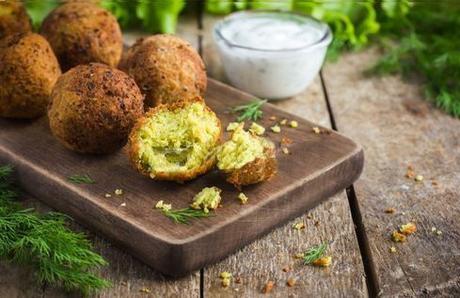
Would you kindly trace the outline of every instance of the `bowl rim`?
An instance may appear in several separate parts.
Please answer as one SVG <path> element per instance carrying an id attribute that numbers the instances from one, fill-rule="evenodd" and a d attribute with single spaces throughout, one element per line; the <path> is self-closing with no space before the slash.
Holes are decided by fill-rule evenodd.
<path id="1" fill-rule="evenodd" d="M 267 52 L 296 52 L 310 49 L 325 45 L 327 46 L 331 43 L 332 39 L 332 32 L 328 24 L 317 19 L 309 15 L 304 14 L 297 12 L 284 11 L 274 10 L 247 10 L 243 11 L 233 12 L 215 24 L 213 29 L 214 35 L 216 35 L 226 43 L 230 47 L 238 48 L 252 51 Z M 325 32 L 323 36 L 316 41 L 297 48 L 279 49 L 267 49 L 241 45 L 233 42 L 224 37 L 221 31 L 223 25 L 233 19 L 246 15 L 254 15 L 262 13 L 274 13 L 272 14 L 280 13 L 288 15 L 292 15 L 306 19 L 309 19 L 325 27 Z"/>

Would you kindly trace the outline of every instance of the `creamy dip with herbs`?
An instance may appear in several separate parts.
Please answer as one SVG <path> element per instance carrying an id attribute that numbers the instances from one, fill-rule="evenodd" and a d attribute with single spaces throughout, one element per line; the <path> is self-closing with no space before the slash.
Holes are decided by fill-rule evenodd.
<path id="1" fill-rule="evenodd" d="M 298 15 L 271 13 L 267 13 L 248 17 L 244 17 L 230 21 L 223 26 L 220 32 L 223 38 L 233 44 L 244 47 L 263 50 L 287 50 L 298 49 L 316 43 L 323 37 L 325 32 L 315 23 Z"/>
<path id="2" fill-rule="evenodd" d="M 226 74 L 232 84 L 241 89 L 260 97 L 272 99 L 288 97 L 300 92 L 311 82 L 318 72 L 323 62 L 327 47 L 331 40 L 331 35 L 328 26 L 311 18 L 290 13 L 274 12 L 241 12 L 233 14 L 216 25 L 214 35 L 222 60 Z"/>

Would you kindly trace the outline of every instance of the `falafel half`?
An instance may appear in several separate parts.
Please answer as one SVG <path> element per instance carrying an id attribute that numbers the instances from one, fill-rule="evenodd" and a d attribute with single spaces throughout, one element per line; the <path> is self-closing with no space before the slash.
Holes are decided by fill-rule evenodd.
<path id="1" fill-rule="evenodd" d="M 180 102 L 170 105 L 160 105 L 149 110 L 136 124 L 129 137 L 129 153 L 130 159 L 135 168 L 143 174 L 153 179 L 160 180 L 186 181 L 205 173 L 215 165 L 215 158 L 214 151 L 219 143 L 222 129 L 220 121 L 215 114 L 199 97 L 195 99 Z"/>
<path id="2" fill-rule="evenodd" d="M 119 68 L 125 71 L 133 77 L 145 96 L 145 107 L 152 107 L 161 104 L 168 104 L 192 98 L 203 97 L 207 86 L 207 80 L 204 62 L 194 48 L 187 42 L 173 35 L 159 34 L 144 38 L 140 38 L 130 47 L 120 63 Z"/>
<path id="3" fill-rule="evenodd" d="M 122 34 L 118 23 L 115 17 L 108 11 L 95 4 L 88 1 L 81 2 L 67 2 L 53 10 L 45 19 L 42 24 L 40 31 L 43 36 L 49 41 L 64 71 L 78 65 L 93 62 L 103 63 L 113 67 L 116 67 L 121 57 L 123 45 Z"/>
<path id="4" fill-rule="evenodd" d="M 217 158 L 217 167 L 227 174 L 227 181 L 239 188 L 244 185 L 253 184 L 268 180 L 276 174 L 277 170 L 277 163 L 275 153 L 274 145 L 271 141 L 253 134 L 244 130 L 244 124 L 242 123 L 236 128 L 232 134 L 231 139 L 222 144 L 217 150 L 216 156 Z"/>
<path id="5" fill-rule="evenodd" d="M 21 34 L 10 35 L 0 40 L 0 117 L 15 118 L 25 118 L 29 119 L 38 117 L 46 113 L 46 110 L 53 87 L 61 73 L 58 62 L 51 48 L 46 39 L 37 34 L 31 33 L 19 33 Z"/>
<path id="6" fill-rule="evenodd" d="M 82 153 L 101 154 L 112 152 L 120 148 L 126 143 L 129 133 L 136 121 L 143 114 L 143 97 L 139 89 L 131 77 L 119 70 L 99 63 L 92 63 L 88 65 L 80 65 L 68 71 L 59 78 L 51 95 L 51 100 L 48 112 L 49 122 L 52 133 L 64 146 L 74 151 Z"/>
<path id="7" fill-rule="evenodd" d="M 20 1 L 12 1 L 8 0 L 6 1 L 0 1 L 0 39 L 8 35 L 20 33 L 24 33 L 32 31 L 31 21 L 22 2 Z"/>

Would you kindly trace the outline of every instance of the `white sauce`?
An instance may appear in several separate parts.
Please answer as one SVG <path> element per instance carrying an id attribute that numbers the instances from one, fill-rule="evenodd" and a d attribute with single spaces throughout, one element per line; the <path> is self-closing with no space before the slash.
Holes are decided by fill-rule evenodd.
<path id="1" fill-rule="evenodd" d="M 258 49 L 273 50 L 287 50 L 298 49 L 312 44 L 320 40 L 325 34 L 324 29 L 309 19 L 305 19 L 294 15 L 290 15 L 284 16 L 271 13 L 253 17 L 249 17 L 232 20 L 225 24 L 221 31 L 222 36 L 231 43 L 236 45 Z"/>
<path id="2" fill-rule="evenodd" d="M 288 13 L 247 12 L 235 13 L 216 25 L 214 37 L 219 50 L 227 77 L 234 86 L 260 97 L 272 99 L 289 97 L 299 93 L 308 86 L 317 74 L 323 62 L 327 47 L 331 40 L 330 32 L 327 26 L 310 18 Z"/>

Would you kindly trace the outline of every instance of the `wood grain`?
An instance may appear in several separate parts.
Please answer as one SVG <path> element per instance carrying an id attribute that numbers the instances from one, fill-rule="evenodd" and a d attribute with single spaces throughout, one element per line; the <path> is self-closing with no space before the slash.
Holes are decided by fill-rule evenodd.
<path id="1" fill-rule="evenodd" d="M 293 220 L 261 239 L 246 247 L 217 264 L 206 268 L 204 272 L 204 295 L 211 297 L 253 297 L 262 296 L 261 291 L 267 281 L 271 280 L 276 283 L 272 296 L 279 297 L 330 297 L 347 296 L 360 297 L 367 296 L 367 291 L 360 253 L 346 196 L 342 192 L 309 212 Z M 277 107 L 324 126 L 329 127 L 329 117 L 318 77 L 312 86 L 297 96 L 284 101 L 276 102 Z M 222 17 L 206 15 L 203 21 L 204 28 L 202 41 L 203 57 L 206 63 L 209 76 L 226 81 L 222 66 L 211 38 L 212 25 Z M 300 260 L 293 259 L 294 255 L 322 242 L 330 242 L 329 254 L 333 256 L 333 267 L 325 269 L 321 269 L 302 265 Z M 233 282 L 229 288 L 223 288 L 220 283 L 219 274 L 224 271 L 231 272 L 235 278 L 239 278 L 241 283 Z M 307 229 L 299 231 L 293 229 L 292 225 L 300 222 L 305 223 Z M 291 288 L 286 286 L 286 280 L 293 277 L 296 281 L 296 286 Z M 281 269 L 291 267 L 293 271 L 285 272 Z"/>
<path id="2" fill-rule="evenodd" d="M 356 192 L 371 250 L 382 296 L 437 296 L 452 297 L 460 295 L 460 222 L 458 218 L 460 214 L 460 121 L 445 114 L 423 100 L 420 83 L 405 83 L 397 76 L 364 79 L 362 72 L 376 61 L 378 53 L 372 49 L 361 53 L 344 55 L 337 64 L 328 64 L 324 72 L 327 89 L 339 130 L 351 136 L 364 146 L 367 161 L 362 178 L 355 184 Z M 411 221 L 417 224 L 417 232 L 406 243 L 396 244 L 390 240 L 390 233 L 400 225 Z M 412 165 L 416 173 L 424 176 L 424 180 L 419 183 L 405 177 L 408 165 Z M 385 208 L 395 207 L 396 213 L 392 215 L 384 213 Z M 431 231 L 432 227 L 441 230 L 443 235 L 437 235 Z M 388 251 L 390 246 L 396 246 L 397 252 L 392 254 Z"/>

